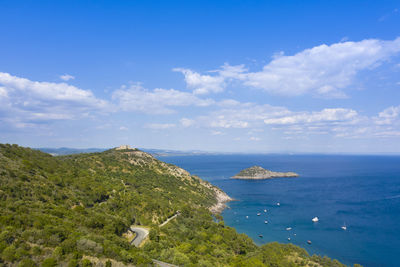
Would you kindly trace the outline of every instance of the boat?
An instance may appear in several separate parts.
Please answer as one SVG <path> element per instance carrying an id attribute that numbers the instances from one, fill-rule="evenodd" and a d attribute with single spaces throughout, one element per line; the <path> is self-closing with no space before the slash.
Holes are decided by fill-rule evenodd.
<path id="1" fill-rule="evenodd" d="M 291 229 L 293 228 L 289 227 L 285 229 L 288 231 L 293 230 Z"/>
<path id="2" fill-rule="evenodd" d="M 261 234 L 259 234 L 259 238 L 263 238 L 263 235 Z"/>
<path id="3" fill-rule="evenodd" d="M 347 226 L 344 224 L 345 225 L 341 226 L 341 229 L 346 230 L 347 230 Z"/>
<path id="4" fill-rule="evenodd" d="M 267 209 L 264 209 L 265 214 L 267 211 Z"/>
<path id="5" fill-rule="evenodd" d="M 246 219 L 250 218 L 248 217 L 250 216 L 246 216 Z"/>
<path id="6" fill-rule="evenodd" d="M 266 224 L 268 224 L 268 221 L 266 220 L 263 222 Z"/>
<path id="7" fill-rule="evenodd" d="M 309 239 L 307 242 L 308 244 L 312 244 L 312 243 Z"/>
<path id="8" fill-rule="evenodd" d="M 278 203 L 276 203 L 277 206 L 281 206 L 280 205 L 279 201 Z"/>
<path id="9" fill-rule="evenodd" d="M 262 213 L 257 213 L 257 216 L 260 216 L 261 214 Z"/>
<path id="10" fill-rule="evenodd" d="M 291 239 L 290 237 L 287 238 L 289 242 Z"/>
<path id="11" fill-rule="evenodd" d="M 318 222 L 319 220 L 319 218 L 317 217 L 315 217 L 311 220 L 314 222 Z"/>

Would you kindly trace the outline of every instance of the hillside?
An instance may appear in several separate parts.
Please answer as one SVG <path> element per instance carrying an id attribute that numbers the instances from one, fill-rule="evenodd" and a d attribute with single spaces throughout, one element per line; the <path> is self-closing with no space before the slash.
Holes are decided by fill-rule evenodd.
<path id="1" fill-rule="evenodd" d="M 321 266 L 341 266 L 339 262 L 315 256 L 311 257 L 302 249 L 292 245 L 270 244 L 258 248 L 247 235 L 239 234 L 232 228 L 225 226 L 220 215 L 212 215 L 209 209 L 217 204 L 216 195 L 224 193 L 217 188 L 180 168 L 160 161 L 148 154 L 136 149 L 117 150 L 113 149 L 99 153 L 81 154 L 54 157 L 42 152 L 13 145 L 0 145 L 0 265 L 13 266 L 91 266 L 90 259 L 103 259 L 115 265 L 116 262 L 141 266 L 150 264 L 152 259 L 188 266 L 304 266 L 317 263 Z M 150 240 L 140 248 L 133 247 L 122 235 L 132 225 L 144 225 L 150 228 Z M 180 216 L 161 228 L 157 225 L 180 210 Z"/>

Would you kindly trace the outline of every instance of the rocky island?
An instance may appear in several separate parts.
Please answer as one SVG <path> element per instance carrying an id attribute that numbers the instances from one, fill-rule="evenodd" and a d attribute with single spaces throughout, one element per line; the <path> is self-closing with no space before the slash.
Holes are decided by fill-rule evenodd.
<path id="1" fill-rule="evenodd" d="M 265 169 L 259 166 L 254 166 L 249 168 L 248 168 L 241 171 L 239 173 L 232 177 L 232 178 L 237 179 L 252 179 L 256 180 L 261 179 L 282 178 L 287 177 L 296 177 L 300 176 L 297 173 L 293 172 L 276 172 Z"/>

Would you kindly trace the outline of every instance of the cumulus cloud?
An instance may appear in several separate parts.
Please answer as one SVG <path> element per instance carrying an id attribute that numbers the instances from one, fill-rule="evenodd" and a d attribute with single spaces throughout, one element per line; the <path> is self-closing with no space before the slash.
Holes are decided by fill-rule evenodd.
<path id="1" fill-rule="evenodd" d="M 350 109 L 338 108 L 328 108 L 321 111 L 311 112 L 300 112 L 281 117 L 265 119 L 264 122 L 266 124 L 297 124 L 299 123 L 304 124 L 324 122 L 341 122 L 354 120 L 358 114 L 355 110 Z"/>
<path id="2" fill-rule="evenodd" d="M 359 71 L 375 67 L 400 51 L 400 37 L 392 41 L 384 41 L 373 39 L 356 42 L 343 42 L 330 45 L 322 45 L 309 49 L 303 51 L 292 56 L 284 56 L 276 58 L 268 64 L 259 72 L 249 73 L 245 84 L 253 87 L 260 88 L 272 93 L 287 95 L 299 95 L 307 93 L 335 97 L 342 97 L 346 95 L 342 90 L 350 85 Z"/>
<path id="3" fill-rule="evenodd" d="M 11 117 L 10 121 L 18 122 L 22 125 L 34 125 L 31 123 L 42 121 L 73 119 L 83 116 L 89 116 L 90 113 L 96 111 L 103 111 L 109 109 L 110 107 L 108 102 L 95 97 L 91 91 L 82 89 L 63 83 L 40 82 L 14 76 L 8 73 L 0 72 L 0 116 L 4 121 Z"/>
<path id="4" fill-rule="evenodd" d="M 386 41 L 375 39 L 369 39 L 356 42 L 347 41 L 328 45 L 324 44 L 305 50 L 293 55 L 286 55 L 282 52 L 274 55 L 272 61 L 265 65 L 261 71 L 250 72 L 243 65 L 231 66 L 226 64 L 219 69 L 204 75 L 188 69 L 174 69 L 183 73 L 188 87 L 194 89 L 194 93 L 201 94 L 212 92 L 222 92 L 231 82 L 237 82 L 249 87 L 257 88 L 273 94 L 288 96 L 295 96 L 307 94 L 332 98 L 341 98 L 346 97 L 345 89 L 349 88 L 354 82 L 357 76 L 361 71 L 375 68 L 400 52 L 400 37 L 392 41 Z"/>
<path id="5" fill-rule="evenodd" d="M 210 99 L 201 99 L 191 93 L 179 91 L 174 89 L 165 89 L 159 88 L 152 90 L 147 89 L 138 84 L 128 86 L 124 86 L 120 89 L 115 91 L 112 96 L 113 100 L 117 101 L 119 107 L 125 111 L 137 111 L 150 114 L 170 114 L 175 112 L 171 107 L 194 106 L 204 107 L 212 104 L 215 102 Z"/>
<path id="6" fill-rule="evenodd" d="M 231 66 L 225 63 L 220 69 L 208 72 L 210 73 L 216 73 L 216 75 L 203 75 L 190 69 L 178 68 L 172 69 L 175 71 L 180 72 L 184 75 L 186 84 L 189 88 L 193 89 L 195 94 L 218 93 L 224 91 L 228 81 L 240 78 L 247 69 L 243 65 Z"/>
<path id="7" fill-rule="evenodd" d="M 65 81 L 67 81 L 75 79 L 75 77 L 71 75 L 67 74 L 62 75 L 58 76 L 61 77 L 59 78 Z"/>
<path id="8" fill-rule="evenodd" d="M 324 135 L 339 138 L 364 138 L 385 137 L 385 138 L 396 137 L 398 132 L 400 132 L 400 106 L 393 106 L 385 109 L 374 116 L 366 116 L 353 109 L 345 108 L 327 108 L 315 111 L 292 111 L 285 107 L 266 105 L 260 105 L 253 103 L 238 103 L 231 105 L 215 105 L 218 109 L 192 119 L 187 118 L 181 119 L 181 125 L 192 126 L 202 128 L 211 128 L 214 135 L 223 131 L 227 136 L 233 128 L 237 131 L 245 130 L 253 141 L 257 141 L 257 138 L 262 138 L 263 132 L 277 134 L 284 139 L 303 139 L 310 135 Z"/>
<path id="9" fill-rule="evenodd" d="M 380 125 L 384 125 L 384 124 L 388 125 L 393 123 L 397 120 L 399 119 L 400 111 L 400 106 L 392 106 L 387 108 L 378 114 L 378 116 L 374 117 L 374 120 L 376 124 Z"/>
<path id="10" fill-rule="evenodd" d="M 204 127 L 219 128 L 249 128 L 263 125 L 263 120 L 277 116 L 283 116 L 289 112 L 286 108 L 282 107 L 272 106 L 267 104 L 263 105 L 257 105 L 253 103 L 239 103 L 239 102 L 234 105 L 222 105 L 222 108 L 211 112 L 207 115 L 199 116 L 196 121 L 197 124 Z"/>

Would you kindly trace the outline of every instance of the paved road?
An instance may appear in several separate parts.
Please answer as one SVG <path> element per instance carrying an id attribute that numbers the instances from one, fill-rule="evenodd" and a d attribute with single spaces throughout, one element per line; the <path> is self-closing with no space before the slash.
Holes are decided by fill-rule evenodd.
<path id="1" fill-rule="evenodd" d="M 131 241 L 131 246 L 132 244 L 135 245 L 137 247 L 139 247 L 143 240 L 149 235 L 149 231 L 146 228 L 138 227 L 131 226 L 130 229 L 132 232 L 136 233 L 136 234 L 135 238 Z"/>
<path id="2" fill-rule="evenodd" d="M 143 241 L 149 234 L 149 231 L 145 228 L 131 225 L 130 230 L 131 231 L 137 234 L 136 235 L 135 238 L 131 241 L 131 245 L 135 245 L 138 248 Z M 166 220 L 166 221 L 159 225 L 159 227 L 161 227 L 165 225 L 171 220 L 175 218 L 180 214 L 179 210 L 177 213 Z"/>

